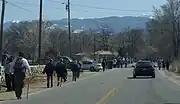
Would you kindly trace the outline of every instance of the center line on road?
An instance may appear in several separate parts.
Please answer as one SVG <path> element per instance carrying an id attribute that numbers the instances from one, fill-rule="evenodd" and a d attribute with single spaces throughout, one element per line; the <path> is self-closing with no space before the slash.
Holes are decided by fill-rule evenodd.
<path id="1" fill-rule="evenodd" d="M 107 101 L 109 97 L 113 95 L 118 88 L 120 88 L 120 85 L 117 85 L 109 91 L 103 98 L 99 100 L 96 104 L 106 104 Z"/>

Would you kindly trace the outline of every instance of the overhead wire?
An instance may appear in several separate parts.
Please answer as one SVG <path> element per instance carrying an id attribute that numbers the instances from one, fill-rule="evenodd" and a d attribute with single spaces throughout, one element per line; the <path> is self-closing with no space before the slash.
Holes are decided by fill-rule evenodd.
<path id="1" fill-rule="evenodd" d="M 70 5 L 81 7 L 89 8 L 96 9 L 110 10 L 119 11 L 124 11 L 129 12 L 127 11 L 131 12 L 129 11 L 140 12 L 152 12 L 152 10 L 138 10 L 134 9 L 130 10 L 124 10 L 116 8 L 107 8 L 94 6 L 90 6 L 77 4 L 71 3 Z M 62 4 L 66 4 L 66 3 L 59 1 L 53 0 L 49 0 L 49 1 Z"/>
<path id="2" fill-rule="evenodd" d="M 27 1 L 22 2 L 18 1 L 11 2 L 7 1 L 5 2 L 10 5 L 18 8 L 29 12 L 34 12 L 30 10 L 22 7 L 22 6 L 17 5 L 17 4 L 21 4 L 26 6 L 39 7 L 39 5 L 37 4 L 28 3 Z M 114 8 L 105 8 L 101 7 L 89 6 L 85 5 L 73 4 L 71 2 L 71 5 L 81 7 L 91 8 L 98 9 L 110 10 L 119 11 L 135 11 L 139 12 L 142 11 L 140 12 L 144 11 L 145 12 L 146 11 L 147 12 L 151 10 L 125 10 Z M 64 2 L 59 1 L 55 0 L 47 0 L 55 3 L 63 4 L 61 5 L 66 5 L 66 3 Z M 91 11 L 83 10 L 77 10 L 71 9 L 72 12 L 89 12 Z M 59 10 L 66 11 L 65 8 L 53 7 L 52 8 Z M 102 11 L 94 11 L 99 13 Z M 124 15 L 126 14 L 122 14 L 120 15 Z M 0 0 L 1 1 L 3 0 Z"/>
<path id="3" fill-rule="evenodd" d="M 22 7 L 10 2 L 8 2 L 6 3 L 10 5 L 18 8 L 29 12 L 34 12 L 30 10 Z"/>
<path id="4" fill-rule="evenodd" d="M 16 3 L 29 6 L 38 7 L 40 6 L 37 4 L 33 4 L 25 2 L 22 2 L 17 1 L 13 2 Z"/>
<path id="5" fill-rule="evenodd" d="M 129 11 L 144 12 L 150 12 L 150 10 L 125 10 L 114 8 L 106 8 L 91 6 L 82 5 L 76 4 L 72 4 L 71 2 L 71 5 L 81 7 L 91 8 L 98 9 L 110 10 L 119 11 Z M 25 2 L 24 2 L 14 1 L 16 2 L 9 4 L 15 6 L 19 8 L 23 9 L 27 11 L 31 11 L 30 10 L 20 7 L 22 6 L 15 5 L 15 3 L 16 3 L 28 6 L 39 7 L 39 5 L 35 4 L 28 3 L 27 1 Z M 64 5 L 67 3 L 55 0 L 47 0 L 55 3 L 58 3 Z M 73 10 L 73 9 L 70 11 L 77 12 L 90 12 L 86 10 L 81 11 L 83 10 L 78 11 L 80 10 Z M 63 12 L 65 9 L 64 8 L 54 7 L 52 7 L 52 8 L 60 10 L 64 9 Z M 98 12 L 99 14 L 99 11 L 95 11 Z"/>
<path id="6" fill-rule="evenodd" d="M 34 12 L 30 10 L 22 7 L 13 3 L 6 0 L 6 2 L 5 0 L 6 4 L 8 4 L 12 6 L 16 7 L 25 11 L 32 12 Z M 2 2 L 4 1 L 0 0 Z"/>

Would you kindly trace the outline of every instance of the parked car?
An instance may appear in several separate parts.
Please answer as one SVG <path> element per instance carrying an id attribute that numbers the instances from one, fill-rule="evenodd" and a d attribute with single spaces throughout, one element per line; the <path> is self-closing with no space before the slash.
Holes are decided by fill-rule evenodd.
<path id="1" fill-rule="evenodd" d="M 97 71 L 95 72 L 100 72 L 98 71 L 102 70 L 102 66 L 101 63 L 99 63 L 95 61 L 89 60 L 91 61 L 83 61 L 82 64 L 82 70 L 90 70 L 92 72 Z"/>
<path id="2" fill-rule="evenodd" d="M 66 64 L 67 62 L 67 68 L 70 69 L 71 69 L 71 65 L 73 61 L 70 57 L 64 56 L 60 56 L 60 59 L 61 57 Z"/>
<path id="3" fill-rule="evenodd" d="M 138 61 L 134 67 L 133 73 L 133 77 L 136 78 L 136 76 L 153 76 L 151 77 L 155 78 L 155 69 L 152 62 L 148 61 Z"/>

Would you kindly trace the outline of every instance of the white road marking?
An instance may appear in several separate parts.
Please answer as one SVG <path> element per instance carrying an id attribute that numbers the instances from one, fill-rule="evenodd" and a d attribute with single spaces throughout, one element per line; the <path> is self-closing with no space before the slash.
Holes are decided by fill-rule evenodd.
<path id="1" fill-rule="evenodd" d="M 177 80 L 173 78 L 171 78 L 166 75 L 165 74 L 163 71 L 158 70 L 158 71 L 162 76 L 167 78 L 174 83 L 179 86 L 180 86 L 180 81 Z"/>

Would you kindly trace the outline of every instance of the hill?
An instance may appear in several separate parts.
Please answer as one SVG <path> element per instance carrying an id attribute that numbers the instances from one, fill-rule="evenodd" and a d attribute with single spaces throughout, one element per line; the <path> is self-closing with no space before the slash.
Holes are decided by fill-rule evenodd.
<path id="1" fill-rule="evenodd" d="M 146 23 L 149 19 L 149 17 L 147 16 L 140 17 L 142 16 L 136 17 L 131 16 L 119 17 L 112 16 L 110 17 L 98 18 L 84 19 L 80 19 L 74 18 L 76 19 L 71 19 L 72 29 L 81 29 L 88 30 L 90 28 L 95 29 L 99 28 L 104 24 L 108 25 L 109 28 L 113 30 L 113 32 L 117 33 L 123 30 L 123 29 L 128 27 L 133 28 L 144 28 L 146 27 Z M 59 20 L 48 20 L 51 22 L 61 28 L 66 28 L 67 26 L 67 19 L 61 19 Z M 4 26 L 4 29 L 6 29 L 13 23 L 15 22 L 13 21 L 8 21 L 10 22 L 6 22 Z"/>

